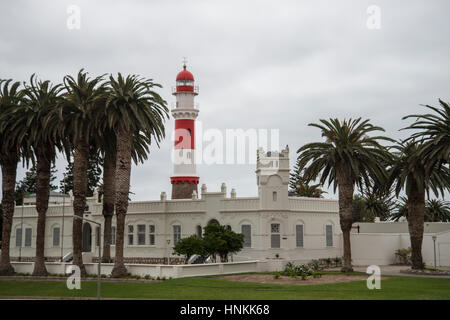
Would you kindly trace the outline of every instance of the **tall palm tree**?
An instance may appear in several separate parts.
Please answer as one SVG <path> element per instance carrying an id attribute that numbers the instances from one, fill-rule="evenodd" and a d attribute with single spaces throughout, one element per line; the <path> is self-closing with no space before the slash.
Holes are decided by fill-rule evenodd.
<path id="1" fill-rule="evenodd" d="M 25 88 L 24 90 L 25 98 L 23 104 L 11 110 L 13 119 L 11 127 L 14 132 L 26 131 L 28 138 L 29 150 L 32 150 L 36 158 L 36 209 L 38 214 L 36 240 L 36 251 L 33 275 L 38 276 L 42 276 L 47 274 L 44 252 L 45 244 L 45 236 L 46 214 L 48 207 L 50 189 L 51 163 L 55 161 L 56 147 L 60 148 L 60 140 L 55 133 L 55 129 L 59 124 L 59 119 L 48 117 L 54 111 L 61 99 L 60 93 L 63 88 L 60 84 L 56 85 L 52 85 L 49 81 L 38 81 L 34 74 L 30 78 L 30 84 L 24 84 Z"/>
<path id="2" fill-rule="evenodd" d="M 19 89 L 21 82 L 16 82 L 12 83 L 12 80 L 0 80 L 0 163 L 2 170 L 2 229 L 1 260 L 0 263 L 0 275 L 10 275 L 14 273 L 14 269 L 10 262 L 10 241 L 15 202 L 15 186 L 17 170 L 17 165 L 21 155 L 23 136 L 15 135 L 11 133 L 10 126 L 10 108 L 14 107 L 22 103 L 23 99 L 23 91 Z"/>
<path id="3" fill-rule="evenodd" d="M 434 164 L 437 163 L 441 165 L 450 163 L 450 108 L 449 104 L 439 99 L 440 107 L 436 107 L 424 105 L 429 109 L 435 113 L 408 115 L 402 119 L 412 118 L 416 118 L 416 121 L 411 125 L 403 129 L 421 130 L 415 132 L 406 141 L 416 140 L 423 143 L 421 144 L 420 155 L 423 159 L 427 169 L 434 168 Z"/>
<path id="4" fill-rule="evenodd" d="M 425 211 L 424 222 L 450 222 L 450 205 L 448 201 L 437 199 L 426 200 L 425 207 Z M 397 205 L 397 210 L 392 214 L 391 219 L 394 221 L 399 221 L 402 216 L 408 219 L 408 201 L 406 197 L 400 197 L 400 201 Z"/>
<path id="5" fill-rule="evenodd" d="M 411 255 L 412 265 L 412 269 L 423 269 L 422 250 L 425 210 L 425 195 L 431 189 L 437 197 L 439 192 L 443 195 L 450 182 L 450 170 L 446 167 L 441 165 L 436 161 L 432 167 L 428 167 L 424 162 L 420 152 L 423 147 L 422 143 L 411 141 L 406 143 L 400 143 L 395 147 L 398 151 L 394 153 L 393 161 L 390 170 L 390 180 L 394 185 L 397 197 L 403 188 L 405 189 L 407 200 L 408 226 L 410 235 L 411 247 L 412 251 Z"/>
<path id="6" fill-rule="evenodd" d="M 450 203 L 447 201 L 436 199 L 426 200 L 426 208 L 425 221 L 428 222 L 450 222 Z"/>
<path id="7" fill-rule="evenodd" d="M 116 190 L 115 205 L 117 224 L 116 246 L 113 272 L 112 277 L 120 277 L 127 273 L 124 263 L 123 256 L 124 234 L 125 221 L 128 205 L 133 141 L 140 133 L 150 143 L 153 139 L 158 144 L 165 137 L 164 122 L 168 114 L 166 103 L 153 89 L 162 86 L 149 79 L 144 79 L 134 75 L 130 75 L 125 78 L 119 73 L 116 80 L 111 74 L 109 81 L 110 88 L 104 112 L 107 121 L 103 124 L 113 130 L 116 136 L 116 150 L 117 154 L 116 165 L 115 186 Z"/>
<path id="8" fill-rule="evenodd" d="M 116 150 L 116 137 L 114 132 L 106 126 L 102 131 L 102 135 L 99 148 L 103 154 L 103 191 L 103 206 L 102 213 L 104 217 L 104 234 L 102 262 L 111 262 L 111 253 L 110 251 L 112 228 L 112 218 L 114 214 L 115 202 L 115 178 L 117 151 Z M 149 146 L 151 141 L 141 133 L 137 132 L 133 137 L 132 153 L 132 157 L 135 164 L 142 163 L 146 160 L 149 152 Z M 104 119 L 105 114 L 100 107 L 97 119 L 97 123 L 107 123 L 106 119 Z"/>
<path id="9" fill-rule="evenodd" d="M 73 204 L 74 214 L 82 219 L 86 204 L 87 178 L 87 172 L 90 142 L 98 137 L 99 133 L 95 120 L 95 110 L 100 105 L 104 105 L 106 90 L 106 84 L 101 76 L 91 79 L 88 75 L 82 68 L 75 79 L 69 75 L 64 77 L 64 86 L 67 92 L 64 97 L 64 101 L 61 105 L 59 112 L 61 123 L 60 130 L 62 135 L 67 138 L 68 142 L 74 149 L 73 189 L 74 199 Z M 80 268 L 82 275 L 86 275 L 86 270 L 82 260 L 82 221 L 78 219 L 74 219 L 72 232 L 73 240 L 73 263 Z"/>
<path id="10" fill-rule="evenodd" d="M 307 144 L 298 149 L 298 163 L 300 170 L 305 170 L 305 179 L 309 181 L 316 180 L 320 175 L 319 184 L 324 184 L 328 177 L 328 185 L 333 184 L 335 193 L 339 188 L 339 212 L 341 229 L 343 233 L 344 261 L 342 272 L 352 272 L 350 234 L 352 223 L 352 204 L 355 185 L 361 188 L 386 181 L 387 175 L 385 167 L 390 158 L 389 151 L 378 142 L 382 140 L 392 140 L 382 136 L 369 137 L 368 134 L 375 131 L 385 131 L 380 127 L 374 126 L 367 120 L 363 121 L 359 118 L 340 121 L 338 119 L 320 120 L 321 124 L 312 123 L 308 125 L 321 129 L 322 135 L 327 141 Z"/>
<path id="11" fill-rule="evenodd" d="M 104 129 L 101 141 L 101 149 L 103 153 L 103 182 L 102 186 L 103 196 L 103 204 L 102 213 L 104 217 L 103 247 L 102 262 L 107 263 L 111 262 L 110 248 L 112 228 L 112 218 L 114 214 L 115 190 L 115 182 L 116 160 L 117 153 L 116 152 L 116 140 L 114 132 L 107 128 Z"/>

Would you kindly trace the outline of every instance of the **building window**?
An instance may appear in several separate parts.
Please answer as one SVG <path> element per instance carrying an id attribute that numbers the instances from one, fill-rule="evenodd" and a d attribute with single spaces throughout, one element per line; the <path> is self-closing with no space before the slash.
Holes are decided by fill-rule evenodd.
<path id="1" fill-rule="evenodd" d="M 333 242 L 332 225 L 326 225 L 326 246 L 333 246 Z"/>
<path id="2" fill-rule="evenodd" d="M 22 245 L 22 230 L 21 228 L 17 228 L 16 231 L 16 247 L 21 247 Z"/>
<path id="3" fill-rule="evenodd" d="M 25 247 L 29 247 L 31 246 L 32 236 L 32 229 L 30 228 L 26 228 L 25 231 Z"/>
<path id="4" fill-rule="evenodd" d="M 277 201 L 277 192 L 274 191 L 273 194 L 273 201 Z"/>
<path id="5" fill-rule="evenodd" d="M 144 225 L 138 225 L 137 228 L 137 235 L 138 245 L 145 245 L 146 231 L 146 226 Z"/>
<path id="6" fill-rule="evenodd" d="M 303 247 L 303 225 L 296 225 L 296 246 L 299 247 Z"/>
<path id="7" fill-rule="evenodd" d="M 181 226 L 179 225 L 174 225 L 173 228 L 173 235 L 174 239 L 172 240 L 174 240 L 173 245 L 175 246 L 181 238 Z"/>
<path id="8" fill-rule="evenodd" d="M 97 226 L 96 229 L 96 246 L 100 247 L 100 227 Z"/>
<path id="9" fill-rule="evenodd" d="M 116 241 L 116 227 L 112 226 L 111 229 L 110 245 L 115 245 Z"/>
<path id="10" fill-rule="evenodd" d="M 129 225 L 128 228 L 128 243 L 129 245 L 133 245 L 134 241 L 134 227 L 133 225 Z"/>
<path id="11" fill-rule="evenodd" d="M 155 225 L 149 225 L 149 245 L 155 245 Z"/>
<path id="12" fill-rule="evenodd" d="M 196 235 L 201 238 L 202 236 L 202 229 L 201 225 L 197 225 L 196 230 Z"/>
<path id="13" fill-rule="evenodd" d="M 55 246 L 55 247 L 60 245 L 60 229 L 59 227 L 55 227 L 54 229 L 53 227 L 53 246 Z"/>
<path id="14" fill-rule="evenodd" d="M 274 223 L 276 224 L 271 224 L 271 248 L 280 248 L 280 224 Z"/>
<path id="15" fill-rule="evenodd" d="M 243 247 L 246 248 L 250 248 L 251 246 L 251 225 L 242 225 L 241 227 L 241 231 L 244 236 L 244 242 Z"/>

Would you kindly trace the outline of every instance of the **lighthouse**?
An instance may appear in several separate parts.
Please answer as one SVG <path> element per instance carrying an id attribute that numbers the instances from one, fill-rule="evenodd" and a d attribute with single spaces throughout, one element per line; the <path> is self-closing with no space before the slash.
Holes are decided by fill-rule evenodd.
<path id="1" fill-rule="evenodd" d="M 176 105 L 171 111 L 172 115 L 175 120 L 175 127 L 173 157 L 173 175 L 171 176 L 172 192 L 172 199 L 185 199 L 192 198 L 194 190 L 197 194 L 197 186 L 199 182 L 199 178 L 196 173 L 195 152 L 195 121 L 198 115 L 199 110 L 195 108 L 194 101 L 195 96 L 198 95 L 198 86 L 194 85 L 194 75 L 186 69 L 186 64 L 184 63 L 182 71 L 177 74 L 176 81 L 176 87 L 173 88 L 173 94 L 176 98 Z"/>

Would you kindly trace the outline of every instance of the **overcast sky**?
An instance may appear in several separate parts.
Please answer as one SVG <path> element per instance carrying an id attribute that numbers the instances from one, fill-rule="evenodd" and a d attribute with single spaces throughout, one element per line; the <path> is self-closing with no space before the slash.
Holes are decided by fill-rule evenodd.
<path id="1" fill-rule="evenodd" d="M 306 125 L 322 118 L 337 117 L 341 119 L 361 116 L 386 129 L 386 135 L 399 139 L 406 137 L 407 132 L 397 131 L 410 123 L 400 118 L 408 114 L 425 112 L 421 104 L 438 104 L 438 98 L 450 101 L 450 1 L 260 1 L 173 1 L 169 0 L 159 1 L 29 1 L 16 0 L 0 2 L 0 77 L 26 81 L 34 71 L 40 78 L 60 82 L 65 74 L 73 75 L 83 67 L 93 76 L 109 73 L 140 74 L 164 85 L 160 92 L 170 105 L 176 99 L 170 94 L 183 57 L 187 57 L 187 64 L 201 90 L 196 100 L 200 109 L 199 117 L 205 129 L 280 129 L 280 146 L 290 146 L 291 168 L 295 162 L 296 150 L 303 144 L 321 139 L 319 130 Z M 158 150 L 155 145 L 146 163 L 132 168 L 131 191 L 133 200 L 157 200 L 161 191 L 171 192 L 170 177 L 172 169 L 170 158 L 172 143 L 170 139 L 173 123 L 172 117 L 167 123 L 167 137 Z M 221 182 L 226 182 L 229 191 L 235 187 L 239 196 L 257 196 L 255 164 L 240 165 L 198 165 L 200 184 L 206 183 L 209 191 L 219 191 Z M 69 29 L 67 7 L 76 4 L 81 10 L 81 29 Z M 374 15 L 366 13 L 370 4 L 380 7 L 381 29 L 368 29 L 367 20 Z M 62 157 L 57 162 L 60 179 L 66 163 Z M 18 168 L 18 181 L 23 177 L 25 169 Z M 337 198 L 331 191 L 327 196 Z"/>

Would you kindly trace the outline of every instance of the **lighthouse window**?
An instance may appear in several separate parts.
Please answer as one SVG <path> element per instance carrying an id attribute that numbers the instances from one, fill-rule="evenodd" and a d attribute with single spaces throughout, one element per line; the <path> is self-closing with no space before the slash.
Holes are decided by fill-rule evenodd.
<path id="1" fill-rule="evenodd" d="M 273 192 L 273 201 L 277 201 L 277 192 Z"/>
<path id="2" fill-rule="evenodd" d="M 187 129 L 187 132 L 188 136 L 191 136 L 191 129 Z"/>

